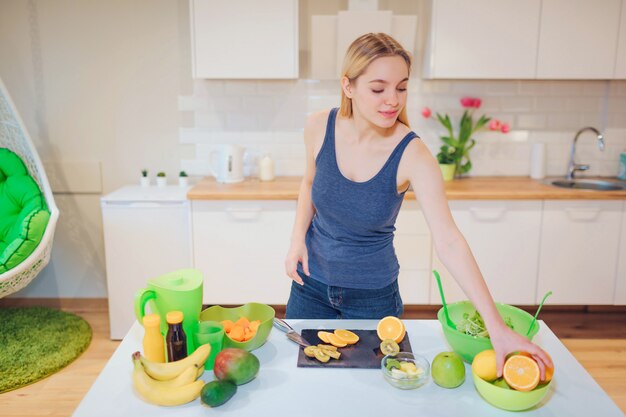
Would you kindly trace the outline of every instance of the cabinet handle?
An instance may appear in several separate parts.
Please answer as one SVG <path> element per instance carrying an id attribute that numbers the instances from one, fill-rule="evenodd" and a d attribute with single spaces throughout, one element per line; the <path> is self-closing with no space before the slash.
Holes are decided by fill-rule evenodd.
<path id="1" fill-rule="evenodd" d="M 490 222 L 497 221 L 503 218 L 506 211 L 506 207 L 484 208 L 479 208 L 471 207 L 469 210 L 474 218 L 480 221 L 485 221 Z"/>
<path id="2" fill-rule="evenodd" d="M 262 208 L 257 207 L 255 208 L 229 208 L 225 209 L 226 212 L 232 219 L 240 221 L 251 221 L 256 220 L 260 218 L 262 212 Z"/>
<path id="3" fill-rule="evenodd" d="M 579 207 L 577 208 L 565 208 L 565 212 L 566 212 L 570 220 L 576 221 L 585 222 L 593 221 L 597 219 L 602 209 L 595 207 Z"/>

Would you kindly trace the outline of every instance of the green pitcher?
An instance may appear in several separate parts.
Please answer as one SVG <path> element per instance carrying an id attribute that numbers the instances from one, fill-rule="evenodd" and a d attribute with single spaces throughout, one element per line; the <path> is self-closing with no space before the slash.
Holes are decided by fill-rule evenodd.
<path id="1" fill-rule="evenodd" d="M 166 314 L 170 311 L 178 310 L 183 312 L 183 329 L 187 338 L 187 349 L 189 355 L 195 350 L 194 335 L 198 329 L 199 316 L 202 308 L 203 286 L 203 277 L 200 271 L 193 269 L 182 269 L 149 280 L 146 288 L 139 290 L 135 296 L 135 315 L 140 324 L 143 323 L 146 305 L 149 301 L 150 310 L 154 313 L 159 314 L 161 318 L 160 327 L 161 333 L 165 336 L 167 332 Z"/>

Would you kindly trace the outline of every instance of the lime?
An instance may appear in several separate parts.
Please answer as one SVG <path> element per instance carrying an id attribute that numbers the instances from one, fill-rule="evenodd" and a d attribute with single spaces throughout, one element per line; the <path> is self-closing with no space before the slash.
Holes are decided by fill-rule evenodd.
<path id="1" fill-rule="evenodd" d="M 388 339 L 386 339 L 381 342 L 380 347 L 381 352 L 385 355 L 390 355 L 394 356 L 400 352 L 400 348 L 398 344 L 394 340 Z"/>

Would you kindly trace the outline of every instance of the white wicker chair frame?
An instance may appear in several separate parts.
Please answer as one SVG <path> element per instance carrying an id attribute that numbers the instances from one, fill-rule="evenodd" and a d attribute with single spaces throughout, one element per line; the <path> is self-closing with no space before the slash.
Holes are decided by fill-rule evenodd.
<path id="1" fill-rule="evenodd" d="M 0 275 L 0 298 L 13 293 L 27 286 L 49 262 L 56 225 L 59 214 L 49 182 L 38 154 L 21 118 L 4 84 L 0 78 L 0 147 L 7 148 L 19 155 L 24 162 L 30 174 L 38 184 L 43 193 L 51 215 L 42 239 L 37 247 L 29 257 L 12 269 Z"/>

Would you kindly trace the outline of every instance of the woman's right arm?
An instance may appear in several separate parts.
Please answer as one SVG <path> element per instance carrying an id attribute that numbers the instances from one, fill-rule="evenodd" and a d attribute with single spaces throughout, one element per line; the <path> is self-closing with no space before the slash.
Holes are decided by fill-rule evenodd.
<path id="1" fill-rule="evenodd" d="M 318 112 L 310 115 L 307 120 L 304 130 L 304 139 L 306 151 L 306 163 L 305 172 L 300 186 L 295 220 L 291 238 L 291 244 L 285 260 L 285 266 L 286 274 L 298 284 L 303 285 L 303 281 L 296 271 L 298 262 L 302 263 L 303 270 L 306 275 L 310 275 L 308 267 L 308 254 L 305 242 L 306 234 L 315 213 L 311 195 L 312 185 L 315 174 L 315 150 L 319 148 L 320 142 L 320 126 L 322 133 L 325 120 L 322 112 Z"/>

